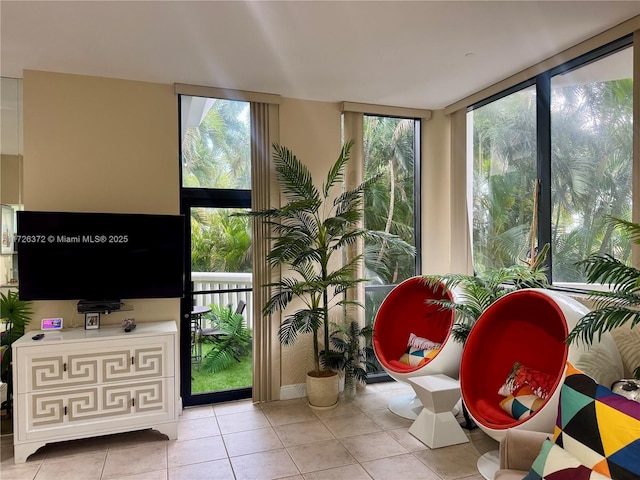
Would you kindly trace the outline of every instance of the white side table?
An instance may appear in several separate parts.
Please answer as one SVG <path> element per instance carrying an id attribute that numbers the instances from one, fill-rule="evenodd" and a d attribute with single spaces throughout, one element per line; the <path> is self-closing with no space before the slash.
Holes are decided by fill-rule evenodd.
<path id="1" fill-rule="evenodd" d="M 469 442 L 469 440 L 451 411 L 460 398 L 460 392 L 459 381 L 442 374 L 409 378 L 408 380 L 424 407 L 410 428 L 409 433 L 431 448 L 436 448 Z"/>

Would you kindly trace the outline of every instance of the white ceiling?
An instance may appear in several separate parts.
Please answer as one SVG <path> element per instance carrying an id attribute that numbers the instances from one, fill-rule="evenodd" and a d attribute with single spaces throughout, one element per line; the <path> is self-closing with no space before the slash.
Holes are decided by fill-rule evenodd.
<path id="1" fill-rule="evenodd" d="M 0 5 L 0 74 L 5 77 L 21 77 L 24 68 L 166 83 L 186 83 L 279 94 L 288 97 L 326 101 L 347 101 L 432 109 L 442 108 L 640 13 L 640 1 L 461 1 L 348 1 L 228 2 L 206 1 L 88 1 L 78 2 L 1 0 Z"/>

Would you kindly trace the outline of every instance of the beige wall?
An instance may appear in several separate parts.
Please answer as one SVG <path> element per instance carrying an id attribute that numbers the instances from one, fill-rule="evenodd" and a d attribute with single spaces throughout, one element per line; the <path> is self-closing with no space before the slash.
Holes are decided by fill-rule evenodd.
<path id="1" fill-rule="evenodd" d="M 22 186 L 21 167 L 22 157 L 17 155 L 8 155 L 2 154 L 0 157 L 0 203 L 13 205 L 21 203 L 20 198 L 20 191 Z"/>
<path id="2" fill-rule="evenodd" d="M 171 85 L 157 84 L 36 71 L 24 71 L 24 202 L 26 210 L 177 214 L 179 209 L 178 117 L 177 100 Z M 134 311 L 111 314 L 102 318 L 103 324 L 116 324 L 130 315 L 140 321 L 179 319 L 179 299 L 131 301 Z M 31 329 L 38 328 L 41 318 L 62 316 L 66 325 L 83 326 L 83 316 L 76 314 L 76 301 L 35 302 Z"/>
<path id="3" fill-rule="evenodd" d="M 178 124 L 177 100 L 172 85 L 167 85 L 37 71 L 26 71 L 24 77 L 24 203 L 27 210 L 168 213 L 179 213 Z M 423 123 L 423 202 L 427 210 L 423 224 L 424 272 L 446 272 L 449 257 L 448 194 L 449 118 L 435 111 L 433 119 Z M 280 143 L 290 148 L 310 169 L 315 178 L 324 178 L 328 167 L 336 160 L 342 144 L 340 104 L 283 98 L 280 107 Z M 310 339 L 303 339 L 294 346 L 281 348 L 281 386 L 286 387 L 303 383 L 305 374 L 312 365 Z M 117 324 L 127 315 L 142 321 L 179 318 L 179 300 L 131 300 L 134 310 L 103 316 L 103 324 Z M 62 316 L 68 326 L 83 326 L 83 316 L 76 313 L 76 301 L 36 302 L 32 328 L 37 328 L 42 317 Z"/>
<path id="4" fill-rule="evenodd" d="M 421 176 L 422 182 L 422 274 L 442 274 L 450 272 L 451 246 L 451 236 L 450 173 L 450 117 L 445 115 L 442 110 L 435 110 L 430 120 L 422 123 L 423 132 L 421 144 L 422 150 Z"/>
<path id="5" fill-rule="evenodd" d="M 335 162 L 342 146 L 341 131 L 341 114 L 340 105 L 336 103 L 315 102 L 283 98 L 280 107 L 280 143 L 290 149 L 310 170 L 313 177 L 318 180 L 316 184 L 320 187 L 330 165 Z M 281 348 L 281 383 L 282 387 L 304 383 L 306 372 L 313 368 L 313 350 L 310 337 L 302 338 L 294 346 Z M 289 310 L 294 310 L 296 305 L 291 305 Z"/>

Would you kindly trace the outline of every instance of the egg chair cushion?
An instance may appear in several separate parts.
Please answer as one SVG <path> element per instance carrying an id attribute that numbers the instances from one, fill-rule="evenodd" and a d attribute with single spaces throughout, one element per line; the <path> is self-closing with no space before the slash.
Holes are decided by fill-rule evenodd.
<path id="1" fill-rule="evenodd" d="M 441 347 L 441 343 L 435 342 L 427 338 L 420 337 L 414 334 L 415 333 L 410 333 L 408 343 L 408 347 L 412 347 L 416 349 L 431 350 L 439 349 Z"/>
<path id="2" fill-rule="evenodd" d="M 414 347 L 409 347 L 404 355 L 400 358 L 400 362 L 410 366 L 419 367 L 425 364 L 434 357 L 439 352 L 439 348 L 428 350 L 418 348 Z"/>
<path id="3" fill-rule="evenodd" d="M 515 362 L 505 382 L 499 389 L 499 394 L 506 397 L 511 395 L 516 391 L 526 385 L 530 386 L 536 396 L 545 399 L 549 396 L 557 378 L 557 374 L 553 375 L 530 368 L 519 362 Z"/>
<path id="4" fill-rule="evenodd" d="M 500 406 L 513 418 L 519 420 L 523 419 L 529 416 L 539 408 L 544 402 L 542 398 L 535 394 L 532 388 L 528 385 L 524 385 L 500 402 Z"/>
<path id="5" fill-rule="evenodd" d="M 553 438 L 555 443 L 577 458 L 588 467 L 615 480 L 628 480 L 640 478 L 640 403 L 625 398 L 614 393 L 606 387 L 597 383 L 591 378 L 569 364 L 566 377 L 561 388 L 557 419 Z"/>

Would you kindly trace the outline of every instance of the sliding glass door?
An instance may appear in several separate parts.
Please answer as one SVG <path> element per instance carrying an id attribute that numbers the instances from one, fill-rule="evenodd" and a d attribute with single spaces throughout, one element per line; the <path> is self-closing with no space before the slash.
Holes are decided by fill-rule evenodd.
<path id="1" fill-rule="evenodd" d="M 188 280 L 182 308 L 181 351 L 182 396 L 185 406 L 251 397 L 253 363 L 252 358 L 252 320 L 251 221 L 241 214 L 249 209 L 251 201 L 249 103 L 201 97 L 180 96 L 181 124 L 181 169 L 182 173 L 181 212 L 189 219 L 186 226 L 185 261 Z"/>

